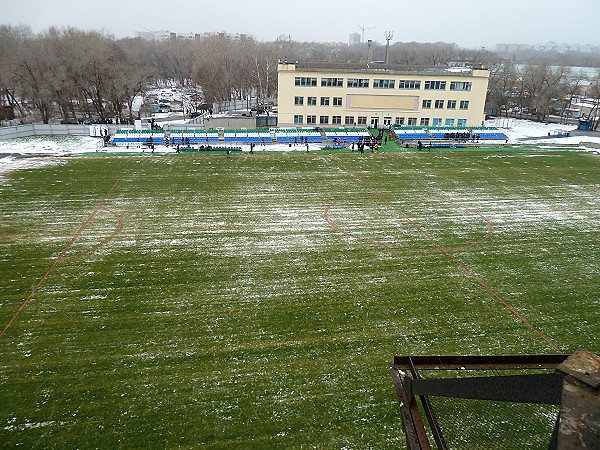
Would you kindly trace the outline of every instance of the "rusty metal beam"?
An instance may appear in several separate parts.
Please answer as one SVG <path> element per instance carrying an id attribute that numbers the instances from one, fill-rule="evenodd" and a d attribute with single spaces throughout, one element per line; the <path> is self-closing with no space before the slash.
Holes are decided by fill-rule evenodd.
<path id="1" fill-rule="evenodd" d="M 454 355 L 448 355 L 444 356 L 395 356 L 393 365 L 402 370 L 410 370 L 412 364 L 419 370 L 445 370 L 458 369 L 477 370 L 490 369 L 499 370 L 522 369 L 554 369 L 564 361 L 570 355 L 487 355 L 483 356 L 473 355 L 464 356 Z"/>
<path id="2" fill-rule="evenodd" d="M 407 384 L 412 392 L 407 392 L 409 399 L 411 395 L 426 395 L 443 397 L 524 403 L 560 405 L 561 401 L 562 378 L 558 374 L 550 373 L 548 374 L 539 374 L 458 378 L 445 378 L 412 380 Z"/>
<path id="3" fill-rule="evenodd" d="M 428 450 L 432 448 L 427 437 L 424 424 L 414 397 L 410 401 L 406 395 L 406 391 L 404 385 L 405 373 L 391 366 L 391 373 L 395 389 L 398 397 L 402 420 L 403 428 L 406 436 L 407 446 L 408 450 Z"/>
<path id="4" fill-rule="evenodd" d="M 432 405 L 428 397 L 424 395 L 419 396 L 424 411 L 431 429 L 438 450 L 446 450 L 447 446 Z M 422 377 L 417 368 L 411 360 L 409 361 L 411 373 L 415 380 L 422 380 Z M 412 396 L 410 393 L 410 385 L 405 385 L 407 389 L 407 395 Z M 411 379 L 407 377 L 403 380 L 407 383 L 410 383 Z M 409 401 L 413 400 L 409 397 Z"/>

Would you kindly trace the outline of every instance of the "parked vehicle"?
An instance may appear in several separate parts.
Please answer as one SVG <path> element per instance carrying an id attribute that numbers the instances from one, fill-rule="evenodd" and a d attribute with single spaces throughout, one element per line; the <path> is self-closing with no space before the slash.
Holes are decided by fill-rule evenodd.
<path id="1" fill-rule="evenodd" d="M 97 118 L 93 118 L 92 117 L 84 119 L 82 123 L 85 125 L 102 124 L 112 124 L 113 120 L 112 119 L 108 119 L 102 120 Z"/>

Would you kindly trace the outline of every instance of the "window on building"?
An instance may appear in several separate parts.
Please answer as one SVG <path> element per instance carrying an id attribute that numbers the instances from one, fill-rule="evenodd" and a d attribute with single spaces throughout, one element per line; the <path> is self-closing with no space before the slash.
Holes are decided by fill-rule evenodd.
<path id="1" fill-rule="evenodd" d="M 323 106 L 329 106 L 330 102 L 330 98 L 328 97 L 321 97 L 320 101 L 320 105 Z"/>
<path id="2" fill-rule="evenodd" d="M 398 125 L 404 125 L 405 119 L 402 117 L 396 117 L 395 120 L 395 124 Z"/>
<path id="3" fill-rule="evenodd" d="M 295 86 L 317 86 L 317 78 L 307 77 L 295 77 Z"/>
<path id="4" fill-rule="evenodd" d="M 359 116 L 357 121 L 358 125 L 366 125 L 367 123 L 367 117 L 361 116 Z"/>
<path id="5" fill-rule="evenodd" d="M 295 98 L 294 96 L 294 105 L 299 106 L 304 104 L 303 101 L 304 99 L 305 98 L 296 96 Z"/>
<path id="6" fill-rule="evenodd" d="M 448 100 L 447 104 L 447 108 L 450 109 L 456 109 L 457 101 L 455 100 Z"/>
<path id="7" fill-rule="evenodd" d="M 454 127 L 455 125 L 455 119 L 446 119 L 445 124 L 445 126 L 450 127 Z"/>
<path id="8" fill-rule="evenodd" d="M 333 97 L 333 106 L 342 106 L 342 97 Z"/>
<path id="9" fill-rule="evenodd" d="M 399 83 L 399 89 L 412 89 L 419 90 L 421 85 L 421 81 L 413 80 L 400 80 Z"/>
<path id="10" fill-rule="evenodd" d="M 450 84 L 450 90 L 469 91 L 471 91 L 472 83 L 470 82 L 464 82 L 452 81 Z"/>
<path id="11" fill-rule="evenodd" d="M 428 126 L 429 124 L 429 120 L 431 119 L 427 118 L 421 118 L 420 121 L 420 126 Z"/>
<path id="12" fill-rule="evenodd" d="M 355 117 L 353 116 L 345 116 L 345 125 L 354 125 L 355 123 Z"/>
<path id="13" fill-rule="evenodd" d="M 410 126 L 415 126 L 417 123 L 417 118 L 408 118 L 408 122 L 407 125 Z"/>
<path id="14" fill-rule="evenodd" d="M 294 124 L 303 124 L 303 115 L 294 115 Z"/>
<path id="15" fill-rule="evenodd" d="M 320 124 L 328 124 L 329 122 L 329 116 L 320 116 L 319 121 Z"/>
<path id="16" fill-rule="evenodd" d="M 324 87 L 343 87 L 343 78 L 322 78 L 321 81 L 321 86 Z"/>
<path id="17" fill-rule="evenodd" d="M 332 124 L 341 124 L 342 122 L 342 117 L 340 116 L 332 116 Z"/>
<path id="18" fill-rule="evenodd" d="M 391 89 L 395 88 L 395 80 L 381 79 L 375 79 L 373 82 L 373 88 L 378 88 Z"/>
<path id="19" fill-rule="evenodd" d="M 307 115 L 306 118 L 306 123 L 309 124 L 316 124 L 316 116 L 314 115 Z"/>
<path id="20" fill-rule="evenodd" d="M 422 103 L 422 108 L 425 109 L 430 109 L 432 105 L 432 100 L 423 100 Z"/>
<path id="21" fill-rule="evenodd" d="M 433 121 L 433 126 L 441 126 L 442 124 L 442 119 L 440 118 L 434 118 Z"/>
<path id="22" fill-rule="evenodd" d="M 458 119 L 457 123 L 459 127 L 466 127 L 467 125 L 467 119 Z"/>
<path id="23" fill-rule="evenodd" d="M 464 101 L 464 100 L 460 102 L 460 109 L 463 110 L 469 109 L 469 101 Z"/>
<path id="24" fill-rule="evenodd" d="M 383 121 L 384 126 L 388 126 L 391 125 L 392 121 L 392 117 L 385 117 L 384 116 Z"/>
<path id="25" fill-rule="evenodd" d="M 316 106 L 317 104 L 317 97 L 307 97 L 307 105 L 310 106 Z"/>
<path id="26" fill-rule="evenodd" d="M 435 108 L 438 109 L 443 109 L 444 107 L 444 100 L 435 100 Z"/>
<path id="27" fill-rule="evenodd" d="M 367 79 L 359 79 L 349 78 L 347 83 L 347 87 L 350 88 L 368 88 L 369 86 L 369 80 Z"/>
<path id="28" fill-rule="evenodd" d="M 446 81 L 425 81 L 424 88 L 426 90 L 445 90 L 446 88 Z"/>

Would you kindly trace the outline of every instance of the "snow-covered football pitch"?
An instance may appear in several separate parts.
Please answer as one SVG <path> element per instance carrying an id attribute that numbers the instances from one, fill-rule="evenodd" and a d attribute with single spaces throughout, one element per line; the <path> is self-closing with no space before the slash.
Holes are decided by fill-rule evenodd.
<path id="1" fill-rule="evenodd" d="M 600 330 L 600 158 L 584 151 L 500 151 L 496 152 L 209 156 L 76 157 L 34 160 L 0 176 L 0 437 L 6 447 L 58 447 L 381 448 L 405 445 L 397 401 L 388 368 L 395 355 L 571 353 L 580 347 L 598 353 Z M 440 403 L 437 416 L 466 421 L 445 424 L 452 448 L 503 448 L 508 439 L 544 448 L 554 425 L 555 407 L 508 409 L 489 419 L 483 438 L 474 427 L 490 409 L 471 404 L 465 412 Z"/>

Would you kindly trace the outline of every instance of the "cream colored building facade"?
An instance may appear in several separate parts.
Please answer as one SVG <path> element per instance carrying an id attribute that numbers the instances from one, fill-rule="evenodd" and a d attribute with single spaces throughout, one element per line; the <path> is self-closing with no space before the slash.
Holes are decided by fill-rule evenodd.
<path id="1" fill-rule="evenodd" d="M 367 67 L 347 64 L 280 62 L 278 66 L 278 126 L 337 128 L 342 127 L 379 127 L 391 125 L 434 127 L 481 126 L 485 118 L 484 108 L 490 72 L 482 68 L 444 68 L 420 69 L 378 64 Z"/>

